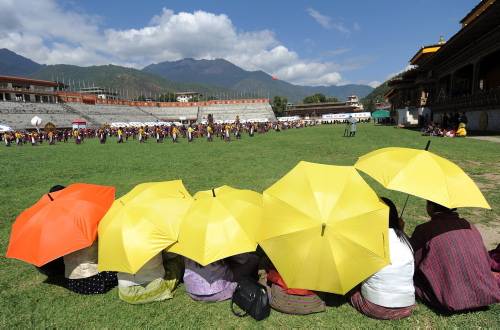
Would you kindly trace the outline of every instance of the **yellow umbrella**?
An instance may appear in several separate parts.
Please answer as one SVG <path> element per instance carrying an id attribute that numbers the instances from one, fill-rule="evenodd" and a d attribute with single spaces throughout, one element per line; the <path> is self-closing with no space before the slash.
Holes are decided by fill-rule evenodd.
<path id="1" fill-rule="evenodd" d="M 428 151 L 408 148 L 391 147 L 376 150 L 360 157 L 354 166 L 359 170 L 364 172 L 389 189 L 399 191 L 429 200 L 449 208 L 464 207 L 473 207 L 490 208 L 488 203 L 472 179 L 458 166 L 452 162 Z"/>
<path id="2" fill-rule="evenodd" d="M 256 240 L 256 235 L 261 223 L 262 203 L 262 198 L 260 194 L 253 191 L 236 189 L 227 186 L 223 186 L 211 191 L 201 191 L 194 195 L 195 200 L 183 218 L 181 223 L 178 242 L 170 247 L 168 251 L 180 254 L 195 261 L 204 266 L 215 261 L 234 255 L 251 251 L 255 251 L 257 245 Z"/>
<path id="3" fill-rule="evenodd" d="M 140 184 L 119 199 L 115 201 L 109 211 L 101 221 L 98 228 L 99 242 L 98 267 L 100 271 L 118 271 L 130 273 L 135 273 L 152 257 L 177 241 L 181 218 L 190 206 L 193 200 L 189 193 L 184 186 L 181 180 L 158 182 Z"/>
<path id="4" fill-rule="evenodd" d="M 388 208 L 377 196 L 352 166 L 335 166 L 312 163 L 302 161 L 287 174 L 264 192 L 263 197 L 264 204 L 263 223 L 258 242 L 269 257 L 283 278 L 288 287 L 321 291 L 343 294 L 390 262 L 388 248 Z"/>

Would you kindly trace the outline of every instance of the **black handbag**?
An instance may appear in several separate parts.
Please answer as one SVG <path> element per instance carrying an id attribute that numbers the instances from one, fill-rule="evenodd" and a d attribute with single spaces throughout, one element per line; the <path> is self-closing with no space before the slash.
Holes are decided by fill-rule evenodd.
<path id="1" fill-rule="evenodd" d="M 270 306 L 266 287 L 250 279 L 242 279 L 238 284 L 233 294 L 231 304 L 231 309 L 234 315 L 241 317 L 249 315 L 259 321 L 267 318 L 270 314 Z M 245 312 L 239 312 L 235 311 L 234 306 L 235 304 Z"/>

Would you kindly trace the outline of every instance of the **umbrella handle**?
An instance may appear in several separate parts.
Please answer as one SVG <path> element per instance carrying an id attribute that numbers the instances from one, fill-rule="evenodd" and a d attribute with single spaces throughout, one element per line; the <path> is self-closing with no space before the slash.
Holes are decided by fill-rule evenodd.
<path id="1" fill-rule="evenodd" d="M 326 223 L 323 223 L 322 226 L 321 236 L 324 236 L 325 228 L 326 230 Z"/>
<path id="2" fill-rule="evenodd" d="M 425 149 L 427 152 L 429 148 L 431 143 L 431 139 L 430 141 L 429 139 L 426 145 Z"/>
<path id="3" fill-rule="evenodd" d="M 50 200 L 53 201 L 54 201 L 54 199 L 50 194 L 49 192 L 48 194 L 47 194 Z"/>
<path id="4" fill-rule="evenodd" d="M 410 195 L 408 194 L 405 201 L 403 208 L 400 215 L 400 218 L 402 218 L 404 211 L 408 202 L 409 198 Z M 428 140 L 426 145 L 425 149 L 427 152 L 429 148 L 431 143 L 431 140 Z"/>
<path id="5" fill-rule="evenodd" d="M 217 197 L 216 196 L 214 188 L 210 189 L 212 190 L 212 193 L 213 197 Z"/>
<path id="6" fill-rule="evenodd" d="M 402 210 L 400 216 L 401 219 L 402 217 L 404 212 L 410 196 L 408 193 Z"/>

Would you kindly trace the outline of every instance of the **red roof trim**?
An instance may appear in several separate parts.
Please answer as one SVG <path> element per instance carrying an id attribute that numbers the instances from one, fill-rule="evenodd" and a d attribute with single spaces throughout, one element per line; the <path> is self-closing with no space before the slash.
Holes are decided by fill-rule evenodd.
<path id="1" fill-rule="evenodd" d="M 0 81 L 15 82 L 29 83 L 33 85 L 46 86 L 55 87 L 59 85 L 56 82 L 43 80 L 32 79 L 23 77 L 9 76 L 0 76 Z"/>

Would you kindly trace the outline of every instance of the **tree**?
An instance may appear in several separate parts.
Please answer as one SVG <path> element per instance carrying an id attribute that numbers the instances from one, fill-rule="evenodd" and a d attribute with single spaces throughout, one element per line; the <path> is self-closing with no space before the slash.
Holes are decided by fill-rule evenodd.
<path id="1" fill-rule="evenodd" d="M 275 113 L 276 116 L 280 116 L 283 115 L 286 109 L 288 101 L 286 97 L 276 96 L 274 96 L 273 100 L 271 105 L 274 113 Z"/>
<path id="2" fill-rule="evenodd" d="M 303 103 L 317 103 L 334 102 L 338 102 L 338 99 L 335 97 L 326 97 L 324 94 L 320 93 L 316 93 L 316 94 L 308 96 L 303 99 Z"/>
<path id="3" fill-rule="evenodd" d="M 369 99 L 366 104 L 365 111 L 367 111 L 371 112 L 375 111 L 375 103 L 373 99 Z"/>

